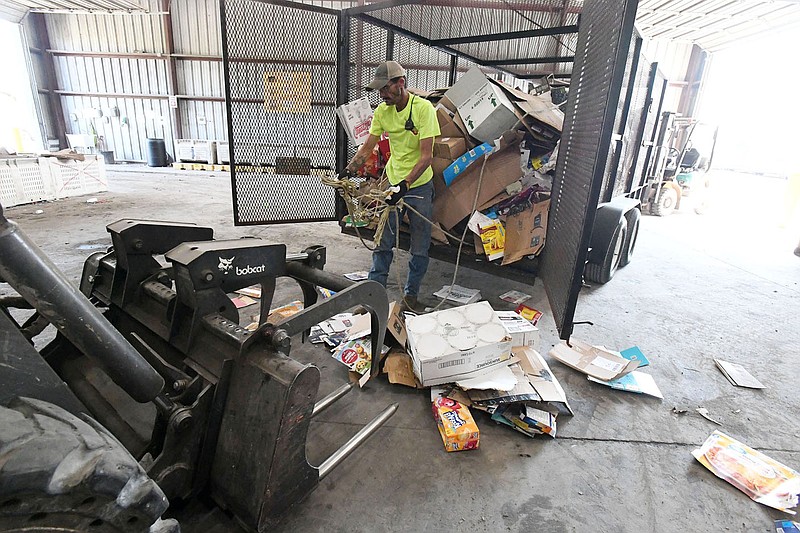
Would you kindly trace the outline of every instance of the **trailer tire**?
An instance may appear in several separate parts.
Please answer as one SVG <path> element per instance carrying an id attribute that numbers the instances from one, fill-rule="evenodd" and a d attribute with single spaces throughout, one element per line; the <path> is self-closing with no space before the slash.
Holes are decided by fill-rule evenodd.
<path id="1" fill-rule="evenodd" d="M 605 284 L 613 277 L 620 264 L 623 248 L 626 241 L 627 229 L 627 221 L 625 217 L 622 217 L 614 230 L 613 236 L 607 249 L 602 263 L 587 263 L 584 272 L 585 276 L 588 280 L 596 283 Z"/>
<path id="2" fill-rule="evenodd" d="M 180 528 L 176 520 L 159 518 L 169 505 L 164 493 L 123 446 L 101 425 L 86 415 L 79 418 L 59 407 L 44 401 L 27 398 L 16 398 L 5 407 L 0 406 L 0 532 L 30 531 L 179 533 Z"/>
<path id="3" fill-rule="evenodd" d="M 641 211 L 637 208 L 635 208 L 626 213 L 627 227 L 626 238 L 619 261 L 619 267 L 623 267 L 630 263 L 632 259 L 638 235 L 641 216 Z"/>
<path id="4" fill-rule="evenodd" d="M 667 216 L 673 213 L 677 205 L 679 197 L 677 191 L 673 188 L 669 186 L 663 186 L 657 201 L 651 205 L 651 214 L 658 216 Z"/>

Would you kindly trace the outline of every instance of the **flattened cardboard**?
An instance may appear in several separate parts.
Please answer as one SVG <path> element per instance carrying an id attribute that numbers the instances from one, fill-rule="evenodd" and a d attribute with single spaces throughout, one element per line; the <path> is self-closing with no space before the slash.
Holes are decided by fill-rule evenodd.
<path id="1" fill-rule="evenodd" d="M 633 371 L 617 379 L 609 381 L 603 381 L 588 375 L 589 380 L 609 387 L 613 389 L 647 395 L 661 399 L 663 399 L 663 395 L 651 375 L 641 372 Z"/>
<path id="2" fill-rule="evenodd" d="M 564 390 L 544 359 L 536 350 L 524 346 L 512 348 L 512 354 L 519 359 L 519 363 L 532 385 L 543 401 L 551 404 L 563 413 L 574 414 L 568 403 Z"/>
<path id="3" fill-rule="evenodd" d="M 564 113 L 548 98 L 544 96 L 523 93 L 497 81 L 489 79 L 489 81 L 502 91 L 509 99 L 513 104 L 526 114 L 558 132 L 562 131 L 564 118 Z"/>
<path id="4" fill-rule="evenodd" d="M 639 362 L 635 360 L 630 361 L 607 350 L 590 345 L 573 337 L 571 340 L 572 348 L 563 341 L 554 347 L 549 353 L 551 357 L 574 369 L 603 381 L 610 381 L 618 378 L 634 370 L 639 366 Z"/>
<path id="5" fill-rule="evenodd" d="M 388 320 L 387 325 L 387 330 L 394 339 L 398 342 L 401 347 L 405 348 L 408 339 L 404 319 L 401 315 L 400 305 L 396 302 L 391 302 L 390 305 Z"/>
<path id="6" fill-rule="evenodd" d="M 434 220 L 440 223 L 444 229 L 449 230 L 472 213 L 472 209 L 478 185 L 478 180 L 483 166 L 483 176 L 478 203 L 480 205 L 504 191 L 506 186 L 520 178 L 522 174 L 519 162 L 519 143 L 524 135 L 518 132 L 513 132 L 501 140 L 501 147 L 490 155 L 485 167 L 480 159 L 469 166 L 460 176 L 441 192 L 437 190 L 437 195 L 434 202 Z"/>
<path id="7" fill-rule="evenodd" d="M 504 265 L 518 261 L 526 256 L 539 254 L 545 245 L 548 214 L 550 199 L 532 205 L 530 209 L 506 218 L 506 236 L 505 253 L 502 264 Z"/>
<path id="8" fill-rule="evenodd" d="M 414 374 L 412 360 L 403 350 L 397 349 L 392 349 L 387 356 L 384 364 L 383 373 L 387 375 L 389 382 L 393 384 L 398 384 L 417 389 L 423 388 Z"/>

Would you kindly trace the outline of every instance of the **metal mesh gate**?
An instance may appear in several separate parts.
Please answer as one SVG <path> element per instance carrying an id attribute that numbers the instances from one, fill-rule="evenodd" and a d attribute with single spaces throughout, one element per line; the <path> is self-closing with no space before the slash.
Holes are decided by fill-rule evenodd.
<path id="1" fill-rule="evenodd" d="M 636 0 L 586 0 L 583 10 L 562 136 L 557 163 L 549 215 L 547 245 L 544 250 L 540 272 L 561 338 L 567 339 L 572 335 L 574 313 L 588 251 L 591 233 L 606 166 L 627 59 L 637 5 Z"/>
<path id="2" fill-rule="evenodd" d="M 220 0 L 221 14 L 231 168 L 235 225 L 331 220 L 335 219 L 335 195 L 332 189 L 321 184 L 320 176 L 334 172 L 336 139 L 337 41 L 338 12 L 312 6 L 289 6 L 284 2 L 270 2 L 250 0 Z"/>

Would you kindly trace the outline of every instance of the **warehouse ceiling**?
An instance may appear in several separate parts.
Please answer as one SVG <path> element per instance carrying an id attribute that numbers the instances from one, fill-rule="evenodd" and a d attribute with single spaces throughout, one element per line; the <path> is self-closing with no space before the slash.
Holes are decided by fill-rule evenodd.
<path id="1" fill-rule="evenodd" d="M 35 0 L 0 0 L 0 19 L 18 23 L 29 11 L 40 12 L 61 13 L 70 12 L 74 13 L 99 12 L 117 12 L 146 11 L 149 7 L 146 1 L 126 0 L 80 0 L 76 1 L 56 0 L 49 1 Z"/>
<path id="2" fill-rule="evenodd" d="M 741 39 L 785 28 L 800 27 L 800 2 L 796 0 L 640 0 L 637 13 L 637 26 L 646 38 L 694 43 L 710 52 L 718 51 Z M 460 10 L 470 12 L 472 19 L 480 23 L 491 16 L 490 11 L 516 11 L 523 17 L 530 17 L 528 28 L 538 28 L 542 17 L 552 20 L 556 16 L 565 21 L 579 13 L 583 5 L 583 0 L 432 0 L 419 2 L 398 0 L 369 0 L 360 3 L 366 11 L 381 5 L 384 12 L 392 5 L 395 10 L 409 4 L 423 4 L 434 9 Z M 463 37 L 467 35 L 462 25 L 455 24 L 441 29 L 454 37 Z M 305 2 L 332 7 L 341 2 L 317 1 Z M 403 27 L 409 28 L 409 24 L 401 23 Z"/>

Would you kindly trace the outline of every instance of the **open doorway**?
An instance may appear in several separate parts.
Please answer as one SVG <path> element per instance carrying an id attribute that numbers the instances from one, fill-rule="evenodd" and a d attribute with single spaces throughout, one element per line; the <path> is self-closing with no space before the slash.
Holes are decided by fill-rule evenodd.
<path id="1" fill-rule="evenodd" d="M 25 42 L 20 25 L 0 19 L 0 48 L 3 52 L 3 74 L 0 78 L 0 114 L 3 118 L 0 122 L 0 146 L 11 153 L 37 153 L 43 150 L 42 131 L 35 104 L 30 72 L 25 60 L 28 56 Z"/>
<path id="2" fill-rule="evenodd" d="M 786 31 L 756 37 L 714 53 L 704 86 L 698 119 L 719 127 L 714 158 L 707 216 L 714 216 L 706 223 L 715 225 L 722 237 L 711 245 L 739 249 L 748 263 L 771 261 L 796 261 L 792 254 L 800 239 L 800 110 L 795 92 L 800 84 L 800 72 L 793 67 L 792 53 L 800 47 L 800 35 L 796 32 Z"/>

